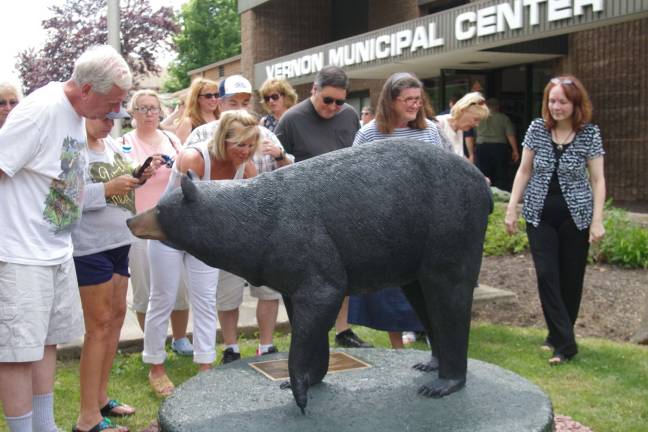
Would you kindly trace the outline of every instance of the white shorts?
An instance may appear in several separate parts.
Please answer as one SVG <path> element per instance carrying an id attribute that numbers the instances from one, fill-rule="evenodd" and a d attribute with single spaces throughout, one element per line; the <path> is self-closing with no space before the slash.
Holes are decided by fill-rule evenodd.
<path id="1" fill-rule="evenodd" d="M 142 313 L 146 313 L 150 294 L 150 269 L 148 255 L 148 240 L 141 239 L 137 238 L 132 244 L 129 254 L 129 267 L 131 275 L 130 281 L 132 287 L 133 295 L 131 308 L 136 312 Z M 173 310 L 185 310 L 189 309 L 189 303 L 185 273 L 183 268 L 179 287 Z"/>
<path id="2" fill-rule="evenodd" d="M 242 303 L 245 286 L 249 286 L 251 296 L 263 300 L 276 300 L 281 299 L 281 294 L 265 286 L 258 287 L 251 285 L 242 278 L 228 272 L 221 270 L 219 274 L 219 280 L 217 294 L 216 306 L 218 311 L 229 311 L 239 308 Z"/>
<path id="3" fill-rule="evenodd" d="M 83 315 L 73 258 L 59 265 L 42 266 L 14 264 L 0 261 L 0 362 L 33 362 L 43 359 L 44 346 L 70 342 L 84 335 Z"/>

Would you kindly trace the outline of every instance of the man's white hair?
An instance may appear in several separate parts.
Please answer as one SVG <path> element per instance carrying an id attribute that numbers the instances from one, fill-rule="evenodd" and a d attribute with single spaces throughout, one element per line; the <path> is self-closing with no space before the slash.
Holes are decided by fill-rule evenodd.
<path id="1" fill-rule="evenodd" d="M 115 85 L 123 90 L 129 90 L 132 85 L 132 76 L 129 68 L 126 62 L 123 58 L 112 46 L 106 45 L 98 45 L 89 48 L 76 60 L 72 76 L 72 80 L 78 85 L 90 84 L 93 91 L 101 94 L 105 94 L 109 92 L 113 85 Z"/>

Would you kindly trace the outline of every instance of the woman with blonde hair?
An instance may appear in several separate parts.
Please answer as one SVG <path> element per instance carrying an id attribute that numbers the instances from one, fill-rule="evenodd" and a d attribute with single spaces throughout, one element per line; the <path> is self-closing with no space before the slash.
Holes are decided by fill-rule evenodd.
<path id="1" fill-rule="evenodd" d="M 472 92 L 465 95 L 454 104 L 451 109 L 450 114 L 440 115 L 436 117 L 442 138 L 448 140 L 452 147 L 454 153 L 464 157 L 464 151 L 463 144 L 464 138 L 463 133 L 472 129 L 479 125 L 480 122 L 489 116 L 489 109 L 485 104 L 485 100 L 482 94 L 478 92 Z M 474 146 L 467 143 L 468 155 L 465 155 L 474 163 Z"/>
<path id="2" fill-rule="evenodd" d="M 219 270 L 208 266 L 201 261 L 185 252 L 170 247 L 158 241 L 149 241 L 149 252 L 151 271 L 151 295 L 146 316 L 143 361 L 151 365 L 149 380 L 154 391 L 161 396 L 169 396 L 175 387 L 166 374 L 164 364 L 166 353 L 164 347 L 166 336 L 167 321 L 176 296 L 182 270 L 186 271 L 190 302 L 193 310 L 194 338 L 194 362 L 199 365 L 199 371 L 209 370 L 216 357 L 215 341 L 217 321 L 216 298 Z M 250 178 L 257 174 L 252 158 L 260 143 L 260 131 L 257 118 L 245 110 L 223 112 L 216 133 L 212 139 L 184 148 L 175 163 L 165 194 L 178 187 L 182 176 L 191 170 L 202 180 L 224 180 Z"/>
<path id="3" fill-rule="evenodd" d="M 143 164 L 148 157 L 164 155 L 174 159 L 182 147 L 180 141 L 173 133 L 160 130 L 161 99 L 154 90 L 143 89 L 134 93 L 129 102 L 128 109 L 135 129 L 121 137 L 122 151 L 138 164 Z M 148 248 L 148 240 L 136 238 L 133 242 L 129 253 L 132 293 L 132 308 L 135 312 L 142 331 L 144 331 L 145 318 L 150 292 L 150 286 Z M 185 283 L 183 281 L 173 311 L 170 317 L 173 337 L 172 348 L 180 355 L 192 355 L 192 346 L 186 334 L 189 314 L 189 306 Z M 135 190 L 135 206 L 138 213 L 143 212 L 155 206 L 166 188 L 171 171 L 170 163 L 161 166 L 146 183 Z"/>
<path id="4" fill-rule="evenodd" d="M 260 124 L 274 133 L 276 126 L 284 112 L 297 103 L 298 98 L 296 92 L 286 79 L 268 78 L 262 85 L 259 90 L 259 94 L 261 99 L 261 104 L 268 114 L 262 118 Z"/>
<path id="5" fill-rule="evenodd" d="M 194 129 L 202 125 L 218 119 L 220 112 L 218 106 L 218 84 L 211 80 L 203 78 L 197 78 L 192 83 L 185 100 L 184 111 L 176 129 L 176 133 L 183 144 Z"/>

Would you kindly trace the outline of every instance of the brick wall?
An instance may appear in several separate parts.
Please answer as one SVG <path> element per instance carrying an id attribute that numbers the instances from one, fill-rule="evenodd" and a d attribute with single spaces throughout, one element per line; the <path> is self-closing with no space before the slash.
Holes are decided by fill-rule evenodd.
<path id="1" fill-rule="evenodd" d="M 563 70 L 579 77 L 589 91 L 594 108 L 593 122 L 600 126 L 604 141 L 605 155 L 605 168 L 608 196 L 618 201 L 648 201 L 648 132 L 648 54 L 648 18 L 581 32 L 569 36 L 569 54 L 563 63 Z"/>
<path id="2" fill-rule="evenodd" d="M 369 31 L 378 29 L 419 17 L 419 10 L 417 0 L 370 0 L 369 11 Z"/>
<path id="3" fill-rule="evenodd" d="M 244 12 L 241 17 L 242 53 L 242 65 L 243 75 L 252 81 L 254 77 L 253 69 L 254 64 L 302 50 L 330 42 L 331 0 L 308 1 L 302 0 L 276 0 Z M 252 83 L 256 88 L 262 83 Z"/>

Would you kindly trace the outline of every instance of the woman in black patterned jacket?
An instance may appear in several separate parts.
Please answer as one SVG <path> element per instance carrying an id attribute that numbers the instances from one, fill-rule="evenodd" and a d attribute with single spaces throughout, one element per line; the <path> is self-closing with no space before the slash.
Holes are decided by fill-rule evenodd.
<path id="1" fill-rule="evenodd" d="M 526 221 L 527 233 L 537 275 L 539 295 L 548 331 L 543 348 L 553 350 L 549 365 L 558 365 L 572 358 L 578 351 L 575 339 L 574 326 L 579 311 L 586 263 L 590 243 L 600 240 L 604 236 L 603 213 L 605 189 L 602 140 L 598 127 L 590 124 L 592 108 L 587 92 L 581 82 L 573 76 L 561 76 L 551 80 L 544 89 L 542 117 L 533 121 L 527 131 L 523 144 L 521 163 L 515 178 L 505 218 L 508 233 L 517 232 L 518 217 L 517 204 L 524 195 L 523 216 Z"/>

